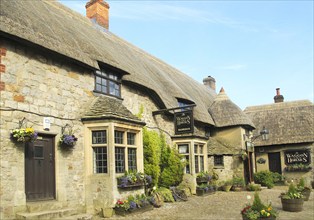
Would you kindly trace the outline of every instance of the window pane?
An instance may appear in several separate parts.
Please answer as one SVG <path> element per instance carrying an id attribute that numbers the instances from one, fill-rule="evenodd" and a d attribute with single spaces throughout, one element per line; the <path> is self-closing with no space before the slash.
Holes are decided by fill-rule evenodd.
<path id="1" fill-rule="evenodd" d="M 104 130 L 102 131 L 92 131 L 92 144 L 103 144 L 107 143 L 106 131 Z"/>
<path id="2" fill-rule="evenodd" d="M 101 84 L 101 78 L 97 76 L 96 77 L 96 84 Z"/>
<path id="3" fill-rule="evenodd" d="M 100 84 L 96 84 L 96 89 L 95 87 L 96 91 L 102 91 L 101 86 Z"/>
<path id="4" fill-rule="evenodd" d="M 199 173 L 199 165 L 198 156 L 195 156 L 195 173 Z"/>
<path id="5" fill-rule="evenodd" d="M 223 166 L 224 165 L 223 160 L 223 156 L 221 155 L 217 155 L 215 156 L 214 157 L 214 165 L 217 166 Z"/>
<path id="6" fill-rule="evenodd" d="M 184 154 L 189 153 L 189 146 L 186 144 L 182 145 L 178 145 L 178 149 L 180 154 Z"/>
<path id="7" fill-rule="evenodd" d="M 123 144 L 123 136 L 124 132 L 120 131 L 115 131 L 115 143 L 118 144 Z"/>
<path id="8" fill-rule="evenodd" d="M 93 147 L 93 153 L 94 169 L 94 173 L 106 173 L 108 172 L 107 167 L 107 148 L 105 147 Z"/>
<path id="9" fill-rule="evenodd" d="M 194 145 L 194 153 L 197 154 L 198 152 L 198 145 Z"/>
<path id="10" fill-rule="evenodd" d="M 186 161 L 186 165 L 185 169 L 186 173 L 188 173 L 189 175 L 190 171 L 189 158 L 189 156 L 187 156 L 185 157 Z"/>
<path id="11" fill-rule="evenodd" d="M 200 156 L 200 171 L 204 171 L 204 156 Z"/>
<path id="12" fill-rule="evenodd" d="M 129 133 L 128 131 L 127 136 L 127 144 L 130 145 L 135 145 L 135 133 Z"/>
<path id="13" fill-rule="evenodd" d="M 125 171 L 125 157 L 124 148 L 122 147 L 115 147 L 115 165 L 116 173 L 124 173 Z"/>
<path id="14" fill-rule="evenodd" d="M 131 170 L 135 171 L 137 170 L 136 157 L 136 148 L 128 148 L 128 168 L 129 172 Z"/>

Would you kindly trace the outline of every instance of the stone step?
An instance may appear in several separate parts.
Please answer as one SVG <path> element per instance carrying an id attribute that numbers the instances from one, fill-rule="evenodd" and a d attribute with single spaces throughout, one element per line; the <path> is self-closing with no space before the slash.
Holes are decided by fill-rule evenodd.
<path id="1" fill-rule="evenodd" d="M 76 214 L 78 215 L 73 215 L 65 217 L 62 217 L 54 218 L 51 220 L 91 220 L 93 219 L 93 215 L 89 214 Z"/>
<path id="2" fill-rule="evenodd" d="M 27 206 L 27 212 L 39 212 L 45 210 L 45 211 L 61 209 L 64 208 L 62 203 L 54 200 L 50 201 L 43 201 L 37 202 L 39 201 L 33 202 L 28 202 L 26 206 Z"/>
<path id="3" fill-rule="evenodd" d="M 63 209 L 49 210 L 45 211 L 33 212 L 17 213 L 16 215 L 16 219 L 32 220 L 36 220 L 45 219 L 43 220 L 51 219 L 55 219 L 59 218 L 60 219 L 63 217 L 72 216 L 77 214 L 77 211 L 74 209 L 67 208 L 69 209 Z"/>

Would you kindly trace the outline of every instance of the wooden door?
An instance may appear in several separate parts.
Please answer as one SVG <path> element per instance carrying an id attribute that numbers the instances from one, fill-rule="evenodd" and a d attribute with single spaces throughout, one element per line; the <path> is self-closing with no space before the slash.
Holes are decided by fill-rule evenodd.
<path id="1" fill-rule="evenodd" d="M 281 161 L 280 152 L 275 152 L 277 153 L 268 153 L 269 165 L 269 171 L 274 172 L 278 172 L 276 173 L 282 174 L 281 163 Z"/>
<path id="2" fill-rule="evenodd" d="M 25 187 L 26 197 L 28 201 L 46 200 L 50 200 L 55 199 L 55 177 L 54 142 L 54 136 L 39 136 L 37 140 L 32 143 L 27 143 L 25 146 Z"/>

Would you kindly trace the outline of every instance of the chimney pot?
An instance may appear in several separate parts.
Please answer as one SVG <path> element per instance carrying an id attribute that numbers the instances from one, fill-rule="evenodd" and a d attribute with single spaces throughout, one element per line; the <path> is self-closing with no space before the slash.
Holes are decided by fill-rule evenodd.
<path id="1" fill-rule="evenodd" d="M 91 1 L 87 2 L 85 6 L 86 10 L 86 16 L 91 19 L 93 20 L 99 25 L 103 27 L 108 30 L 109 28 L 109 8 L 110 8 L 108 3 L 102 0 L 89 0 Z"/>
<path id="2" fill-rule="evenodd" d="M 274 99 L 275 103 L 279 103 L 284 101 L 284 97 L 280 94 L 280 88 L 276 88 L 276 96 L 274 96 Z"/>
<path id="3" fill-rule="evenodd" d="M 203 79 L 203 84 L 210 89 L 214 90 L 216 93 L 216 81 L 213 77 L 209 76 Z"/>

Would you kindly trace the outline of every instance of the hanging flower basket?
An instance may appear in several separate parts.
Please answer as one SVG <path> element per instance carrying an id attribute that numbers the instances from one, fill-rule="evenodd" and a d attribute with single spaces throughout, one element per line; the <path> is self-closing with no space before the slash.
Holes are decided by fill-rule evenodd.
<path id="1" fill-rule="evenodd" d="M 70 149 L 74 147 L 78 139 L 77 137 L 76 137 L 72 134 L 64 134 L 62 135 L 61 136 L 59 142 L 59 146 L 65 149 Z"/>
<path id="2" fill-rule="evenodd" d="M 36 140 L 38 135 L 38 133 L 34 131 L 34 129 L 30 127 L 26 128 L 21 128 L 12 130 L 10 136 L 11 136 L 11 140 L 13 140 L 15 142 L 22 142 L 20 143 L 32 142 Z"/>

